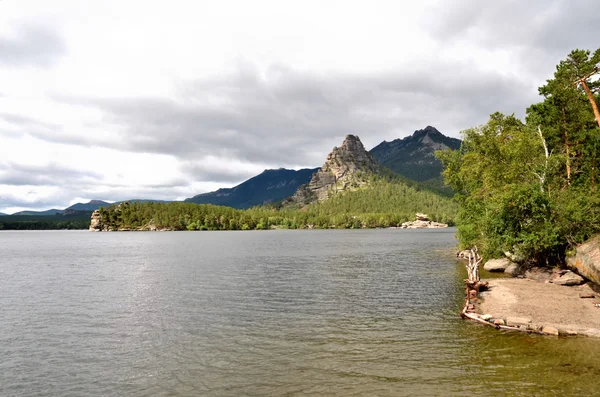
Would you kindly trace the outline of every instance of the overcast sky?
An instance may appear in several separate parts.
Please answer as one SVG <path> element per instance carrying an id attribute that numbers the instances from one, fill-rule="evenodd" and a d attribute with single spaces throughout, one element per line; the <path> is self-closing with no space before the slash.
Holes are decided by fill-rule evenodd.
<path id="1" fill-rule="evenodd" d="M 319 167 L 333 146 L 341 144 L 346 134 L 357 134 L 369 150 L 383 140 L 402 138 L 430 124 L 449 136 L 458 137 L 461 130 L 484 123 L 492 112 L 499 111 L 523 117 L 526 106 L 538 100 L 536 88 L 551 78 L 556 64 L 575 48 L 596 50 L 600 44 L 600 4 L 599 0 L 414 1 L 284 1 L 184 1 L 120 0 L 114 1 L 0 0 L 0 211 L 9 213 L 23 209 L 63 208 L 75 202 L 102 199 L 112 201 L 133 198 L 178 199 L 234 185 L 269 168 Z"/>

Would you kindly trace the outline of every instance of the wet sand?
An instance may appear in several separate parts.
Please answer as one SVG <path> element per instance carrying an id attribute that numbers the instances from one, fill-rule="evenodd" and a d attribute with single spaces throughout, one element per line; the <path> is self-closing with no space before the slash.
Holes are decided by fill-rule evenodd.
<path id="1" fill-rule="evenodd" d="M 600 308 L 593 305 L 600 302 L 600 294 L 593 291 L 588 285 L 574 286 L 564 286 L 527 279 L 505 278 L 507 279 L 488 279 L 489 285 L 489 290 L 481 293 L 481 300 L 477 311 L 482 314 L 491 314 L 494 318 L 523 317 L 531 319 L 532 324 L 539 326 L 551 326 L 563 331 L 575 331 L 581 335 L 600 337 Z M 594 294 L 595 298 L 581 298 L 579 294 Z"/>

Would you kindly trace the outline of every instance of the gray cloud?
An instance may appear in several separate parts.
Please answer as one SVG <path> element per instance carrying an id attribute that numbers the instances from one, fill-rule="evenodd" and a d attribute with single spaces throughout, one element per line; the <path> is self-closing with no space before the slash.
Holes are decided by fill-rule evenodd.
<path id="1" fill-rule="evenodd" d="M 96 183 L 102 179 L 101 175 L 97 173 L 85 171 L 81 171 L 67 168 L 55 163 L 51 163 L 43 166 L 33 165 L 26 165 L 6 162 L 0 164 L 0 184 L 18 186 L 53 186 L 74 187 L 86 184 Z"/>
<path id="2" fill-rule="evenodd" d="M 46 67 L 50 66 L 66 53 L 66 45 L 60 35 L 53 29 L 46 26 L 38 25 L 20 25 L 15 27 L 12 35 L 0 36 L 0 64 L 15 67 L 31 66 L 36 67 Z"/>
<path id="3" fill-rule="evenodd" d="M 600 16 L 598 2 L 594 0 L 533 0 L 525 2 L 510 1 L 490 2 L 483 3 L 477 0 L 459 0 L 451 2 L 453 6 L 431 10 L 430 19 L 423 21 L 423 25 L 437 41 L 448 42 L 458 40 L 465 40 L 491 50 L 509 50 L 517 62 L 521 63 L 539 76 L 541 71 L 552 73 L 557 62 L 565 58 L 570 51 L 577 48 L 595 50 L 598 46 L 598 37 L 600 37 Z"/>
<path id="4" fill-rule="evenodd" d="M 24 197 L 11 194 L 5 195 L 0 195 L 0 208 L 16 207 L 41 208 L 65 208 L 74 197 L 84 197 L 97 198 L 109 201 L 118 201 L 135 198 L 149 198 L 170 200 L 178 196 L 189 196 L 192 190 L 189 184 L 189 180 L 181 177 L 176 177 L 167 182 L 134 186 L 123 184 L 105 182 L 101 174 L 94 172 L 71 169 L 56 163 L 52 163 L 45 165 L 27 165 L 10 162 L 0 162 L 0 185 L 19 186 L 31 186 L 31 192 Z M 38 187 L 58 187 L 50 196 L 38 197 L 36 191 Z"/>
<path id="5" fill-rule="evenodd" d="M 180 166 L 180 171 L 189 178 L 189 180 L 215 181 L 231 183 L 235 183 L 249 178 L 255 175 L 256 173 L 247 169 L 239 168 L 231 168 L 215 167 L 215 164 L 204 164 L 191 161 L 184 161 Z"/>
<path id="6" fill-rule="evenodd" d="M 335 145 L 339 145 L 346 134 L 359 134 L 367 146 L 374 146 L 382 140 L 402 137 L 431 123 L 447 134 L 457 135 L 458 131 L 484 121 L 490 113 L 498 110 L 510 113 L 523 110 L 536 96 L 521 81 L 509 79 L 498 73 L 481 71 L 472 65 L 446 63 L 442 69 L 430 58 L 419 65 L 413 65 L 393 73 L 364 75 L 317 74 L 297 71 L 280 65 L 274 67 L 263 77 L 255 68 L 241 63 L 236 73 L 225 78 L 192 82 L 180 88 L 175 98 L 79 98 L 56 95 L 56 99 L 73 104 L 84 105 L 100 109 L 105 116 L 105 122 L 122 132 L 119 139 L 104 142 L 98 137 L 54 137 L 58 139 L 71 139 L 72 143 L 104 145 L 122 150 L 172 154 L 189 162 L 210 155 L 283 166 L 297 165 L 314 166 L 321 164 L 326 153 Z M 226 175 L 209 175 L 222 178 Z"/>

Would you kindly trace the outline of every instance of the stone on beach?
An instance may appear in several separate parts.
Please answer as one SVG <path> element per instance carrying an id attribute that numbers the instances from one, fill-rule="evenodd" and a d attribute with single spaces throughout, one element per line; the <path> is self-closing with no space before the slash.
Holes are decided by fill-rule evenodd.
<path id="1" fill-rule="evenodd" d="M 543 326 L 541 330 L 544 334 L 559 336 L 559 331 L 557 328 L 550 326 Z"/>
<path id="2" fill-rule="evenodd" d="M 520 272 L 518 264 L 512 263 L 504 270 L 504 273 L 508 274 L 514 277 L 515 276 L 517 276 Z"/>
<path id="3" fill-rule="evenodd" d="M 484 265 L 484 270 L 491 272 L 503 272 L 509 267 L 511 263 L 508 259 L 504 258 L 502 259 L 494 259 L 487 261 Z"/>
<path id="4" fill-rule="evenodd" d="M 551 281 L 555 284 L 567 286 L 581 285 L 585 281 L 582 277 L 571 271 L 567 271 L 561 276 Z"/>

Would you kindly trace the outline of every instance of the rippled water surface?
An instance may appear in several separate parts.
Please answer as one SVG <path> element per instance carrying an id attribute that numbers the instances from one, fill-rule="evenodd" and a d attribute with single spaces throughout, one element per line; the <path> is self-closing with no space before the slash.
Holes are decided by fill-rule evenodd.
<path id="1" fill-rule="evenodd" d="M 462 301 L 463 266 L 454 260 L 454 230 L 391 230 L 138 233 L 40 232 L 0 232 L 0 396 L 399 396 L 458 395 L 557 396 L 597 395 L 600 388 L 600 341 L 582 338 L 562 339 L 503 333 L 464 322 L 457 317 Z"/>

